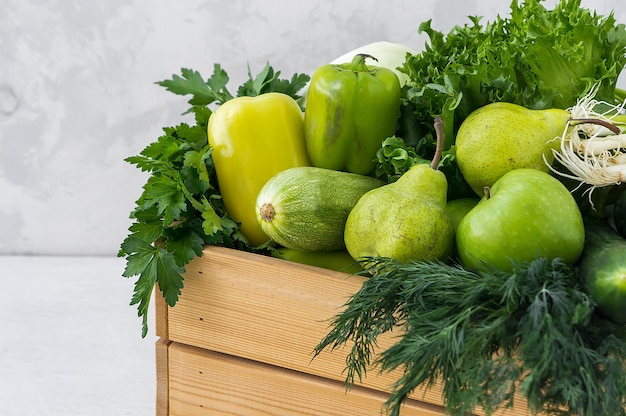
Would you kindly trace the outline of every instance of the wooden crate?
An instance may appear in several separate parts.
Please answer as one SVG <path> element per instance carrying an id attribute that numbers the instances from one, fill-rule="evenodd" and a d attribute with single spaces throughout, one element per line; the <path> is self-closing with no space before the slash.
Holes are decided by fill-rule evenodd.
<path id="1" fill-rule="evenodd" d="M 329 331 L 328 320 L 337 314 L 350 296 L 360 288 L 364 278 L 220 247 L 206 247 L 203 256 L 188 264 L 182 296 L 174 308 L 167 307 L 158 292 L 156 298 L 156 331 L 160 338 L 156 345 L 157 373 L 157 416 L 276 415 L 364 416 L 381 414 L 389 386 L 398 378 L 398 374 L 379 374 L 372 370 L 363 382 L 347 392 L 344 383 L 345 351 L 324 352 L 313 360 L 312 350 Z M 431 416 L 444 414 L 440 387 L 426 391 L 415 391 L 403 407 L 402 416 Z M 501 413 L 516 416 L 527 415 L 525 402 L 519 399 L 517 408 Z M 391 336 L 381 337 L 380 347 L 385 348 L 393 342 Z"/>

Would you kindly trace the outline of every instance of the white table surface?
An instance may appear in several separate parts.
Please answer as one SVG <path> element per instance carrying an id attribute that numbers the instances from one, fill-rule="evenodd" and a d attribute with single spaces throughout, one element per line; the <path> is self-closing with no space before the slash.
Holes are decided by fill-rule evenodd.
<path id="1" fill-rule="evenodd" d="M 135 280 L 121 277 L 125 263 L 124 259 L 113 257 L 0 256 L 0 414 L 4 416 L 71 416 L 75 415 L 96 416 L 153 416 L 155 412 L 155 352 L 154 318 L 151 307 L 150 330 L 146 338 L 141 338 L 141 322 L 134 307 L 129 306 Z"/>

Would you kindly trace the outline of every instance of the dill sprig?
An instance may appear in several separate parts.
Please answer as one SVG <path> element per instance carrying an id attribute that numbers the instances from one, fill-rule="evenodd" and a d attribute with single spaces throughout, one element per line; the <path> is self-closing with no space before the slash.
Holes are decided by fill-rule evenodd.
<path id="1" fill-rule="evenodd" d="M 390 415 L 399 415 L 401 405 L 418 386 L 429 387 L 441 382 L 444 405 L 449 415 L 467 415 L 479 407 L 487 414 L 513 406 L 516 392 L 526 398 L 530 413 L 542 412 L 553 415 L 626 415 L 626 327 L 602 318 L 596 311 L 596 305 L 577 282 L 576 270 L 559 261 L 540 258 L 532 262 L 518 265 L 512 274 L 494 270 L 478 274 L 465 270 L 461 266 L 432 262 L 399 263 L 388 259 L 368 259 L 368 264 L 374 264 L 377 271 L 347 302 L 344 310 L 333 318 L 330 331 L 315 349 L 315 356 L 325 350 L 351 345 L 346 360 L 346 383 L 348 387 L 364 377 L 368 369 L 378 367 L 381 373 L 401 369 L 401 377 L 393 384 L 386 408 Z M 395 344 L 374 357 L 379 334 L 398 330 Z"/>

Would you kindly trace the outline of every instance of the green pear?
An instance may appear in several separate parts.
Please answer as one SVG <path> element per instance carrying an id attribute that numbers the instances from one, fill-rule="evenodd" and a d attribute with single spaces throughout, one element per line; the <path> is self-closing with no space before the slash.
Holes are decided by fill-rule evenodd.
<path id="1" fill-rule="evenodd" d="M 457 164 L 464 178 L 477 195 L 482 195 L 484 187 L 491 186 L 502 176 L 513 169 L 530 168 L 547 172 L 554 159 L 552 148 L 558 146 L 570 115 L 569 111 L 558 109 L 534 110 L 515 104 L 503 102 L 495 102 L 484 106 L 472 112 L 462 123 L 455 138 Z"/>
<path id="2" fill-rule="evenodd" d="M 455 234 L 455 237 L 459 225 L 462 220 L 478 203 L 480 199 L 476 197 L 467 197 L 465 198 L 460 198 L 448 201 L 446 208 Z M 459 256 L 456 244 L 454 244 L 452 258 L 457 259 L 457 261 Z"/>
<path id="3" fill-rule="evenodd" d="M 479 198 L 475 197 L 467 197 L 465 198 L 460 198 L 452 200 L 447 202 L 447 212 L 454 230 L 456 232 L 459 224 L 466 214 L 470 212 L 472 208 L 474 208 L 480 200 Z"/>
<path id="4" fill-rule="evenodd" d="M 454 232 L 446 210 L 447 179 L 443 173 L 426 164 L 417 164 L 402 175 L 396 182 L 385 185 L 368 192 L 361 197 L 348 216 L 345 228 L 344 238 L 346 247 L 350 255 L 356 259 L 368 257 L 388 257 L 404 262 L 432 259 L 447 260 L 452 253 L 454 245 Z"/>

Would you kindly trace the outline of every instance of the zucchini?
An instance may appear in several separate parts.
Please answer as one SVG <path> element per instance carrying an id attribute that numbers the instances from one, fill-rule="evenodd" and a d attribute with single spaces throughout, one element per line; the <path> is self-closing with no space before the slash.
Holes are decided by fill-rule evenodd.
<path id="1" fill-rule="evenodd" d="M 256 216 L 263 231 L 275 242 L 287 248 L 310 251 L 332 251 L 345 249 L 343 234 L 348 214 L 363 194 L 384 184 L 382 180 L 363 175 L 314 167 L 296 167 L 277 173 L 263 186 L 257 197 L 256 204 Z"/>
<path id="2" fill-rule="evenodd" d="M 310 265 L 336 271 L 340 271 L 345 273 L 354 274 L 362 271 L 363 269 L 359 263 L 351 257 L 349 253 L 345 250 L 329 251 L 307 251 L 284 248 L 280 248 L 272 251 L 272 256 L 281 259 L 302 264 Z"/>
<path id="3" fill-rule="evenodd" d="M 585 219 L 585 246 L 579 269 L 581 280 L 587 292 L 595 301 L 601 314 L 614 321 L 621 323 L 626 322 L 626 240 L 619 235 L 604 219 Z"/>
<path id="4" fill-rule="evenodd" d="M 616 229 L 620 235 L 624 238 L 626 238 L 626 189 L 618 196 L 614 204 L 613 211 L 613 216 L 614 222 Z"/>

